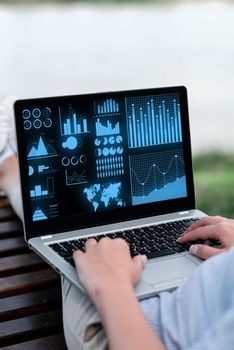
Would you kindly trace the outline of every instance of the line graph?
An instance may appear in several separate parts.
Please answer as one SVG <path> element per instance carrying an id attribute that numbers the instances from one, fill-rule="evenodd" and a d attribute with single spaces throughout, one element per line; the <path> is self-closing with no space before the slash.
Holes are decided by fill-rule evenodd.
<path id="1" fill-rule="evenodd" d="M 67 186 L 74 185 L 78 185 L 82 184 L 87 183 L 86 174 L 85 175 L 85 170 L 80 174 L 79 174 L 75 171 L 73 171 L 70 175 L 67 170 L 65 170 L 66 184 Z"/>
<path id="2" fill-rule="evenodd" d="M 183 154 L 182 150 L 172 150 L 161 152 L 148 154 L 147 157 L 144 155 L 138 155 L 130 157 L 130 170 L 132 193 L 132 198 L 133 204 L 140 204 L 182 197 L 187 196 Z"/>

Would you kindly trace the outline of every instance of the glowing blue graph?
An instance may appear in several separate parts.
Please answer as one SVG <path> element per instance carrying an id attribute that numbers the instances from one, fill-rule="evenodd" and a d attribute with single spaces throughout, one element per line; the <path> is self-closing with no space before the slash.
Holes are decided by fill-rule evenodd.
<path id="1" fill-rule="evenodd" d="M 111 99 L 107 99 L 107 100 L 102 103 L 103 104 L 99 103 L 97 106 L 97 114 L 105 114 L 118 113 L 119 111 L 119 105 L 116 101 Z"/>
<path id="2" fill-rule="evenodd" d="M 127 115 L 128 135 L 129 147 L 133 148 L 165 144 L 178 142 L 182 142 L 182 136 L 181 119 L 179 97 L 176 95 L 172 95 L 166 96 L 165 94 L 161 99 L 153 97 L 130 98 L 127 102 Z"/>
<path id="3" fill-rule="evenodd" d="M 98 117 L 96 124 L 95 122 L 96 130 L 96 136 L 105 136 L 109 135 L 118 134 L 120 133 L 120 126 L 118 121 L 113 127 L 109 120 L 106 121 L 106 125 L 104 125 L 101 123 L 99 118 Z"/>
<path id="4" fill-rule="evenodd" d="M 34 174 L 34 168 L 32 166 L 28 166 L 28 175 L 31 176 Z"/>
<path id="5" fill-rule="evenodd" d="M 67 148 L 71 150 L 75 149 L 77 147 L 78 143 L 77 139 L 73 136 L 69 136 L 66 141 L 62 143 L 62 147 L 65 148 Z"/>
<path id="6" fill-rule="evenodd" d="M 177 198 L 185 197 L 187 196 L 186 185 L 186 181 L 185 177 L 183 177 L 171 183 L 167 184 L 166 188 L 161 188 L 156 191 L 154 190 L 151 192 L 146 196 L 137 196 L 133 197 L 133 204 L 142 204 L 159 201 L 169 200 Z"/>
<path id="7" fill-rule="evenodd" d="M 55 170 L 51 165 L 47 165 L 41 164 L 37 166 L 38 171 L 39 175 L 41 173 L 52 173 L 56 172 L 56 168 Z"/>
<path id="8" fill-rule="evenodd" d="M 66 184 L 67 186 L 72 185 L 78 185 L 82 184 L 87 183 L 87 179 L 86 177 L 85 170 L 80 174 L 79 174 L 75 171 L 72 172 L 72 174 L 69 174 L 67 170 L 65 170 Z"/>
<path id="9" fill-rule="evenodd" d="M 24 119 L 25 119 L 23 123 L 24 127 L 25 130 L 29 130 L 32 128 L 39 129 L 44 126 L 46 128 L 50 128 L 52 125 L 52 119 L 48 117 L 51 116 L 51 110 L 49 107 L 45 107 L 42 112 L 40 108 L 34 108 L 33 110 L 25 109 L 22 111 L 22 115 Z M 43 118 L 42 120 L 40 119 L 42 116 Z M 44 119 L 44 116 L 45 117 L 47 118 Z"/>
<path id="10" fill-rule="evenodd" d="M 43 158 L 48 157 L 57 156 L 57 154 L 51 145 L 49 145 L 46 147 L 44 142 L 41 136 L 40 135 L 39 141 L 37 145 L 38 146 L 32 146 L 28 154 L 28 158 Z"/>
<path id="11" fill-rule="evenodd" d="M 41 185 L 35 185 L 33 189 L 31 190 L 30 191 L 30 197 L 32 198 L 37 197 L 41 197 L 51 195 L 55 194 L 54 193 L 54 182 L 53 178 L 47 178 L 47 186 L 43 190 Z"/>
<path id="12" fill-rule="evenodd" d="M 59 107 L 60 123 L 60 127 L 62 136 L 63 135 L 70 135 L 86 133 L 88 132 L 87 122 L 87 118 L 79 116 L 77 116 L 77 114 L 73 112 L 71 105 L 69 108 L 69 114 L 64 118 L 62 118 L 61 110 Z"/>
<path id="13" fill-rule="evenodd" d="M 139 155 L 130 157 L 130 169 L 132 193 L 132 200 L 133 204 L 139 204 L 184 197 L 187 195 L 186 182 L 185 176 L 183 154 L 182 150 L 174 150 L 149 154 L 147 156 L 143 155 Z"/>
<path id="14" fill-rule="evenodd" d="M 48 219 L 48 218 L 44 213 L 38 206 L 34 212 L 33 217 L 32 216 L 33 221 L 39 221 Z"/>
<path id="15" fill-rule="evenodd" d="M 122 175 L 124 174 L 124 169 L 123 156 L 116 156 L 118 157 L 113 157 L 98 159 L 96 159 L 96 163 L 97 177 L 100 178 L 115 176 Z"/>

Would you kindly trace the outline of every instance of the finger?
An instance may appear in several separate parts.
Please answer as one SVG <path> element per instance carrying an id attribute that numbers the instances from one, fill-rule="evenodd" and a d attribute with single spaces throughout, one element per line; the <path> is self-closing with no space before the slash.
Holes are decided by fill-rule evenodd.
<path id="1" fill-rule="evenodd" d="M 133 260 L 133 268 L 132 281 L 134 285 L 137 281 L 138 281 L 140 277 L 144 267 L 147 261 L 147 257 L 144 255 L 137 255 L 139 256 L 135 256 L 132 260 Z"/>
<path id="2" fill-rule="evenodd" d="M 191 254 L 192 254 L 204 260 L 221 253 L 225 250 L 223 249 L 221 249 L 212 247 L 202 244 L 198 244 L 196 245 L 192 245 L 189 250 Z"/>
<path id="3" fill-rule="evenodd" d="M 73 259 L 75 263 L 76 269 L 78 269 L 78 266 L 80 261 L 85 254 L 86 253 L 84 253 L 80 250 L 75 250 L 77 251 L 73 252 Z"/>
<path id="4" fill-rule="evenodd" d="M 147 262 L 147 260 L 148 260 L 146 255 L 138 255 L 134 257 L 132 258 L 134 259 L 132 259 L 135 265 L 141 267 L 139 268 L 143 269 Z"/>
<path id="5" fill-rule="evenodd" d="M 122 238 L 115 238 L 114 241 L 116 243 L 120 246 L 124 247 L 126 249 L 130 252 L 130 247 L 126 240 L 125 240 Z"/>
<path id="6" fill-rule="evenodd" d="M 186 242 L 195 240 L 200 239 L 204 239 L 202 240 L 209 239 L 219 239 L 220 232 L 219 231 L 219 226 L 217 225 L 211 225 L 207 226 L 203 226 L 189 232 L 187 232 L 176 241 L 179 243 L 186 243 Z"/>
<path id="7" fill-rule="evenodd" d="M 188 228 L 185 232 L 186 233 L 196 229 L 200 227 L 206 226 L 209 225 L 213 225 L 223 221 L 227 220 L 226 218 L 219 216 L 206 216 L 197 221 Z"/>
<path id="8" fill-rule="evenodd" d="M 87 240 L 85 244 L 86 248 L 86 250 L 91 248 L 92 247 L 93 247 L 98 244 L 96 240 L 97 239 L 91 238 Z"/>

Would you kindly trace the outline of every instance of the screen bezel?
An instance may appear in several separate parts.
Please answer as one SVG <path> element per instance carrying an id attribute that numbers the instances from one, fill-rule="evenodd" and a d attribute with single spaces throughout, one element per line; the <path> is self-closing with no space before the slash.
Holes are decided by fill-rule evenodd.
<path id="1" fill-rule="evenodd" d="M 34 237 L 57 233 L 107 224 L 153 216 L 170 213 L 176 211 L 190 210 L 195 208 L 194 182 L 193 178 L 191 148 L 187 94 L 187 89 L 183 86 L 169 87 L 160 88 L 97 93 L 55 97 L 48 97 L 18 100 L 14 105 L 16 130 L 17 137 L 20 177 L 21 184 L 24 218 L 24 224 L 26 240 Z M 26 144 L 24 135 L 24 131 L 20 113 L 21 109 L 26 106 L 29 107 L 35 104 L 46 103 L 63 103 L 67 101 L 68 104 L 77 103 L 80 101 L 96 99 L 115 98 L 164 94 L 172 94 L 178 92 L 180 96 L 181 118 L 184 156 L 187 191 L 187 197 L 157 202 L 138 205 L 110 210 L 97 213 L 92 213 L 62 217 L 57 217 L 51 220 L 33 222 L 31 216 L 31 204 L 28 185 L 28 174 Z"/>

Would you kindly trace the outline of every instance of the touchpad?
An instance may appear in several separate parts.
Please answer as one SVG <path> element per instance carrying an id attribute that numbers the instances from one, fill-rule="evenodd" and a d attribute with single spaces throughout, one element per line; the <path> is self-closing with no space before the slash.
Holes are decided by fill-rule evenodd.
<path id="1" fill-rule="evenodd" d="M 143 276 L 143 280 L 149 283 L 153 286 L 160 284 L 180 284 L 186 281 L 193 271 L 199 264 L 191 260 L 184 256 L 177 257 L 158 261 L 153 261 L 147 264 L 144 270 Z"/>

